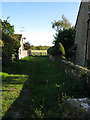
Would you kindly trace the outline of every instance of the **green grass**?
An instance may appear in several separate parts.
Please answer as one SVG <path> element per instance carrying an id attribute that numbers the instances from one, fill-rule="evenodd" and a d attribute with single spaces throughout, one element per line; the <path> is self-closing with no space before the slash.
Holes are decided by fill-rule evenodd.
<path id="1" fill-rule="evenodd" d="M 88 95 L 87 94 L 84 88 L 84 84 L 80 85 L 75 81 L 64 73 L 58 65 L 54 64 L 53 63 L 49 61 L 48 57 L 27 57 L 23 59 L 22 59 L 17 62 L 14 62 L 11 66 L 3 67 L 3 72 L 2 76 L 3 80 L 2 81 L 3 85 L 2 100 L 2 106 L 3 118 L 19 118 L 17 117 L 24 118 L 62 118 L 62 116 L 64 109 L 64 104 L 63 104 L 65 99 L 71 97 L 85 97 Z"/>
<path id="2" fill-rule="evenodd" d="M 2 116 L 6 115 L 5 114 L 11 106 L 14 101 L 19 97 L 20 93 L 20 92 L 22 89 L 25 82 L 27 81 L 28 77 L 29 76 L 23 75 L 16 75 L 4 73 L 2 75 L 3 82 L 2 80 L 3 84 L 2 87 Z"/>

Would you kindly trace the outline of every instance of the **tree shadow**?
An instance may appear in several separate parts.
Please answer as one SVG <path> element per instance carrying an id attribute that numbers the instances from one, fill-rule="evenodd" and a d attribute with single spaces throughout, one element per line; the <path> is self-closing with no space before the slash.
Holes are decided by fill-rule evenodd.
<path id="1" fill-rule="evenodd" d="M 2 119 L 5 119 L 6 120 L 6 118 L 14 119 L 19 118 L 23 118 L 23 115 L 24 117 L 26 113 L 26 118 L 27 116 L 26 112 L 27 114 L 28 110 L 30 112 L 28 106 L 30 104 L 26 102 L 28 101 L 26 100 L 30 100 L 31 92 L 30 82 L 28 78 L 28 81 L 25 82 L 23 88 L 20 92 L 19 97 L 16 99 L 15 100 L 8 110 L 5 114 Z M 20 83 L 16 83 L 14 84 L 18 84 Z M 28 115 L 29 116 L 30 113 Z"/>
<path id="2" fill-rule="evenodd" d="M 37 56 L 33 57 L 30 61 L 29 59 L 25 60 L 21 60 L 16 63 L 14 63 L 10 66 L 7 68 L 3 68 L 3 72 L 5 72 L 9 74 L 13 74 L 17 75 L 19 74 L 22 75 L 26 75 L 28 76 L 28 80 L 25 83 L 21 82 L 23 85 L 23 89 L 21 91 L 19 96 L 13 103 L 5 114 L 2 119 L 6 119 L 7 118 L 11 119 L 22 118 L 38 118 L 37 114 L 35 112 L 35 108 L 36 110 L 37 106 L 40 106 L 40 104 L 37 98 L 36 97 L 37 105 L 32 105 L 32 98 L 33 100 L 32 95 L 33 89 L 32 82 L 33 76 L 34 78 L 37 71 L 37 75 L 38 74 L 40 63 L 40 59 L 36 59 L 40 57 L 41 58 L 40 56 L 35 57 Z M 16 77 L 8 76 L 9 81 L 8 82 L 5 78 L 4 84 L 20 84 L 19 80 L 17 83 L 14 79 L 18 79 L 18 76 Z M 44 93 L 44 91 L 41 91 L 42 95 L 38 96 L 43 100 L 45 98 Z M 40 83 L 39 85 L 41 86 L 46 84 L 47 83 L 46 78 L 46 77 L 42 79 L 45 79 L 45 81 Z M 50 98 L 49 95 L 52 91 L 52 90 L 49 92 L 45 94 L 48 94 L 48 99 Z M 36 85 L 38 81 L 39 83 L 38 79 L 39 75 L 37 78 L 37 81 L 34 80 L 35 83 L 36 81 Z M 43 64 L 45 60 L 43 59 L 42 59 L 42 64 Z M 35 69 L 37 65 L 38 67 L 36 68 L 38 68 L 36 72 Z M 46 56 L 42 56 L 42 58 L 43 58 L 47 57 Z M 51 105 L 52 108 L 52 106 L 50 101 L 49 106 Z M 43 74 L 44 74 L 43 70 L 42 73 Z M 11 80 L 12 78 L 13 80 L 13 81 Z M 43 77 L 42 74 L 41 76 Z M 41 103 L 42 105 L 42 100 Z M 42 97 L 43 95 L 43 99 Z M 48 70 L 48 67 L 47 68 Z M 47 106 L 46 107 L 47 109 Z"/>
<path id="3" fill-rule="evenodd" d="M 27 100 L 30 100 L 30 97 L 32 93 L 31 88 L 31 78 L 35 71 L 34 70 L 34 65 L 35 67 L 34 63 L 36 62 L 36 57 L 33 57 L 33 61 L 32 59 L 22 60 L 20 60 L 11 64 L 10 66 L 4 66 L 2 71 L 6 73 L 11 74 L 11 76 L 9 76 L 5 77 L 2 81 L 2 83 L 6 85 L 13 84 L 13 85 L 15 84 L 19 85 L 17 84 L 23 84 L 23 86 L 22 90 L 21 90 L 18 98 L 16 99 L 15 100 L 8 110 L 5 114 L 2 119 L 5 119 L 6 120 L 6 118 L 14 119 L 15 117 L 15 119 L 18 118 L 23 118 L 21 117 L 26 116 L 27 118 L 27 113 L 29 112 L 28 116 L 30 115 L 30 111 L 28 107 L 29 103 L 27 103 Z M 19 77 L 24 75 L 25 77 L 25 75 L 28 76 L 28 79 L 25 83 L 23 79 L 22 82 L 20 79 L 19 81 Z M 13 78 L 12 74 L 15 75 Z M 8 90 L 3 90 L 6 91 L 10 91 Z"/>
<path id="4" fill-rule="evenodd" d="M 37 114 L 41 114 L 40 111 L 37 111 L 38 106 L 42 105 L 43 98 L 44 100 L 45 108 L 44 112 L 46 112 L 48 112 L 48 107 L 51 110 L 48 114 L 46 113 L 46 117 L 48 117 L 48 115 L 53 115 L 50 117 L 55 116 L 52 114 L 56 114 L 56 111 L 55 111 L 58 103 L 56 103 L 55 102 L 56 102 L 58 94 L 59 92 L 59 95 L 63 93 L 66 93 L 66 95 L 71 96 L 75 96 L 75 95 L 79 97 L 83 95 L 83 86 L 81 89 L 80 87 L 75 80 L 75 83 L 72 78 L 65 76 L 65 75 L 60 69 L 57 64 L 56 68 L 54 65 L 55 64 L 49 64 L 49 63 L 47 60 L 45 63 L 45 59 L 42 59 L 41 63 L 40 60 L 41 59 L 36 59 L 40 57 L 41 58 L 40 56 L 36 57 L 37 56 L 33 57 L 32 58 L 32 59 L 27 58 L 27 60 L 19 60 L 19 61 L 14 63 L 10 66 L 6 68 L 3 68 L 3 71 L 8 73 L 11 74 L 20 75 L 24 75 L 28 76 L 28 80 L 25 82 L 21 81 L 22 85 L 23 83 L 23 88 L 20 93 L 19 97 L 16 99 L 8 110 L 3 118 L 4 119 L 6 120 L 6 118 L 14 119 L 19 118 L 38 118 L 36 112 L 40 112 Z M 14 77 L 10 76 L 6 77 L 10 80 L 8 82 L 6 78 L 5 78 L 4 84 L 15 84 L 14 82 L 17 84 L 20 84 L 20 80 L 19 82 L 18 80 L 18 76 Z M 54 103 L 55 103 L 55 107 L 54 111 L 53 109 L 52 111 L 53 107 Z M 35 87 L 37 87 L 37 90 L 35 90 Z M 41 57 L 44 58 L 46 57 L 44 56 Z M 33 99 L 33 95 L 34 97 L 36 99 Z M 35 103 L 33 102 L 32 101 L 32 100 L 36 102 Z M 17 81 L 14 80 L 14 79 L 17 79 Z M 60 97 L 62 100 L 62 96 Z M 77 92 L 80 91 L 80 93 Z M 34 95 L 32 94 L 33 92 L 34 94 Z M 40 93 L 39 94 L 39 95 L 36 94 Z M 59 113 L 58 113 L 59 115 L 61 114 Z M 42 66 L 41 68 L 39 67 Z M 12 80 L 11 79 L 13 79 L 13 82 Z M 34 80 L 33 82 L 31 81 Z M 57 88 L 56 86 L 57 83 Z M 41 108 L 39 109 L 41 110 Z"/>

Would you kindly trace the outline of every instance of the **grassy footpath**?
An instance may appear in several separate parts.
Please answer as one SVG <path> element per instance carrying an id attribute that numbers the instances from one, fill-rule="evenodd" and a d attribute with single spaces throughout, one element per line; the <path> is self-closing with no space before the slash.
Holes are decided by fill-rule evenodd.
<path id="1" fill-rule="evenodd" d="M 23 59 L 22 59 L 8 67 L 3 67 L 3 75 L 2 73 L 3 83 L 2 102 L 2 106 L 3 118 L 11 117 L 12 118 L 62 118 L 62 116 L 64 109 L 63 103 L 66 98 L 73 97 L 84 97 L 87 95 L 83 85 L 79 86 L 76 81 L 74 81 L 67 76 L 62 72 L 58 66 L 49 61 L 47 57 L 27 57 Z"/>

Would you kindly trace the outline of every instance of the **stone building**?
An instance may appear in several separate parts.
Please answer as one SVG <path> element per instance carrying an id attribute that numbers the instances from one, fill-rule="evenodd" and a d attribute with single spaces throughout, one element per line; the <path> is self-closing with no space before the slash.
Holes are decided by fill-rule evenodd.
<path id="1" fill-rule="evenodd" d="M 75 63 L 79 65 L 84 66 L 86 65 L 87 60 L 90 60 L 90 1 L 86 2 L 81 2 L 77 18 L 75 27 L 76 33 L 75 38 L 76 50 L 75 59 Z"/>
<path id="2" fill-rule="evenodd" d="M 22 35 L 23 34 L 19 34 L 20 38 L 20 46 L 18 54 L 19 52 L 19 59 L 23 58 L 27 56 L 29 56 L 29 54 L 28 50 L 24 50 L 23 40 Z"/>
<path id="3" fill-rule="evenodd" d="M 20 34 L 20 42 L 19 55 L 19 59 L 23 58 L 22 57 L 22 52 L 24 49 L 23 41 L 22 34 Z"/>
<path id="4" fill-rule="evenodd" d="M 14 35 L 20 42 L 20 46 L 18 52 L 18 59 L 25 58 L 23 57 L 29 56 L 29 54 L 27 50 L 24 50 L 23 39 L 22 34 L 14 34 Z"/>

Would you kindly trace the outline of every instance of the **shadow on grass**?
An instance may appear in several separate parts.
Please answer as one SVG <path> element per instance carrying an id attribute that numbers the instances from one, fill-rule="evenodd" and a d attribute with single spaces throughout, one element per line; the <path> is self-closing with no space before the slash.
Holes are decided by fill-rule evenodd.
<path id="1" fill-rule="evenodd" d="M 27 103 L 27 100 L 31 99 L 29 98 L 31 95 L 30 83 L 28 82 L 30 82 L 29 79 L 27 81 L 23 83 L 24 82 L 19 83 L 21 82 L 17 83 L 15 82 L 17 81 L 13 81 L 13 83 L 12 82 L 7 83 L 8 84 L 16 84 L 20 85 L 23 84 L 23 87 L 21 91 L 20 92 L 19 97 L 15 99 L 15 100 L 8 110 L 3 117 L 3 119 L 7 120 L 5 119 L 8 118 L 13 119 L 18 118 L 22 118 L 25 111 L 25 108 L 28 107 L 29 103 Z M 7 90 L 7 92 L 12 91 L 12 93 L 14 89 L 9 89 L 11 90 Z M 14 86 L 11 86 L 11 88 L 14 88 Z M 11 76 L 11 82 L 12 80 L 13 79 Z M 27 112 L 29 109 L 26 109 Z M 5 83 L 6 85 L 6 81 Z"/>
<path id="2" fill-rule="evenodd" d="M 3 72 L 5 72 L 11 74 L 27 75 L 28 77 L 28 78 L 24 83 L 21 79 L 21 81 L 18 81 L 18 77 L 8 76 L 5 79 L 3 83 L 6 85 L 7 84 L 23 84 L 23 88 L 20 93 L 19 97 L 15 100 L 11 106 L 5 114 L 3 118 L 4 119 L 8 118 L 12 119 L 17 118 L 55 118 L 60 118 L 62 117 L 63 109 L 64 111 L 62 104 L 62 97 L 61 95 L 65 93 L 66 95 L 71 97 L 73 96 L 78 97 L 82 97 L 83 95 L 84 90 L 83 89 L 83 85 L 80 89 L 80 87 L 78 84 L 68 77 L 62 72 L 58 66 L 50 62 L 47 57 L 43 56 L 41 57 L 37 56 L 39 57 L 34 56 L 36 57 L 27 57 L 22 60 L 18 60 L 20 61 L 14 63 L 10 66 L 6 67 L 3 68 Z M 9 81 L 7 80 L 8 78 L 9 80 Z"/>
<path id="3" fill-rule="evenodd" d="M 35 57 L 37 56 L 34 57 L 27 57 L 26 59 L 20 60 L 19 61 L 12 64 L 11 66 L 3 67 L 3 72 L 10 74 L 13 74 L 12 76 L 6 76 L 8 77 L 4 78 L 3 83 L 4 85 L 15 84 L 23 84 L 23 89 L 21 91 L 19 96 L 13 103 L 3 117 L 3 119 L 10 118 L 10 119 L 17 118 L 30 118 L 37 117 L 42 117 L 42 115 L 40 116 L 41 112 L 39 109 L 39 111 L 36 109 L 38 105 L 39 105 L 40 108 L 40 104 L 35 105 L 34 103 L 32 107 L 32 100 L 34 100 L 35 98 L 33 99 L 32 94 L 32 90 L 35 90 L 31 88 L 33 87 L 34 89 L 33 83 L 32 85 L 32 80 L 34 77 L 34 83 L 35 81 L 35 79 L 39 79 L 37 78 L 35 78 L 35 73 L 38 72 L 40 64 L 40 61 L 43 65 L 45 61 L 45 60 L 41 58 L 46 58 L 45 56 L 39 57 L 40 56 Z M 18 79 L 18 75 L 17 77 L 13 77 L 14 74 L 16 75 L 17 74 L 22 75 L 26 75 L 28 76 L 28 80 L 24 83 L 24 82 L 20 80 L 19 82 Z M 42 98 L 41 98 L 42 100 L 44 99 Z M 41 61 L 39 60 L 42 59 Z M 37 101 L 38 103 L 38 100 Z"/>
<path id="4" fill-rule="evenodd" d="M 47 58 L 47 56 L 29 56 L 27 57 L 26 57 L 18 61 L 13 63 L 10 65 L 4 66 L 2 67 L 2 71 L 10 74 L 21 74 L 22 76 L 22 74 L 26 75 L 30 75 L 30 73 L 31 73 L 33 68 L 32 68 L 34 63 L 39 62 L 41 62 L 36 59 L 39 58 Z M 33 64 L 32 65 L 32 63 L 33 63 Z"/>
<path id="5" fill-rule="evenodd" d="M 5 86 L 11 85 L 12 86 L 17 84 L 18 85 L 23 84 L 23 89 L 21 91 L 19 96 L 13 103 L 3 117 L 3 119 L 10 118 L 18 118 L 22 116 L 23 115 L 18 116 L 19 112 L 20 113 L 24 114 L 20 111 L 25 111 L 22 109 L 25 109 L 25 103 L 27 103 L 26 99 L 31 95 L 31 89 L 29 92 L 30 86 L 30 81 L 32 72 L 34 72 L 33 70 L 33 66 L 32 61 L 35 62 L 31 59 L 35 59 L 31 57 L 28 57 L 22 60 L 20 60 L 11 64 L 10 66 L 4 66 L 3 68 L 3 72 L 10 74 L 10 77 L 9 75 L 4 77 L 2 81 L 4 87 Z M 27 75 L 28 77 L 28 78 L 26 82 L 25 81 Z M 21 77 L 19 76 L 23 76 L 23 80 L 22 77 L 20 78 L 22 79 L 18 79 Z"/>

